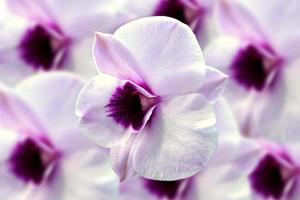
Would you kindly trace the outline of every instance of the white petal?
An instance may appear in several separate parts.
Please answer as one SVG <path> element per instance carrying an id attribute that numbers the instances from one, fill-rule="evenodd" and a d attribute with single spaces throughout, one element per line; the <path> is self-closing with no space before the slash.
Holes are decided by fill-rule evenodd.
<path id="1" fill-rule="evenodd" d="M 134 141 L 137 135 L 133 134 L 132 134 L 128 140 L 127 142 L 122 145 L 117 147 L 111 148 L 111 154 L 112 166 L 115 172 L 119 177 L 120 181 L 122 181 L 126 179 L 135 175 L 136 173 L 132 165 L 132 158 L 135 147 L 135 145 Z"/>
<path id="2" fill-rule="evenodd" d="M 131 54 L 135 56 L 139 68 L 137 72 L 144 81 L 148 84 L 155 94 L 159 95 L 186 94 L 198 90 L 203 82 L 205 66 L 202 53 L 195 36 L 190 28 L 186 25 L 174 19 L 166 17 L 150 17 L 136 20 L 124 25 L 115 32 L 114 36 L 127 47 Z"/>
<path id="3" fill-rule="evenodd" d="M 215 151 L 217 143 L 217 131 L 215 125 L 216 119 L 211 105 L 199 94 L 189 94 L 191 95 L 181 96 L 162 103 L 155 111 L 150 122 L 138 136 L 135 142 L 138 142 L 133 155 L 133 166 L 139 175 L 150 179 L 159 180 L 176 180 L 192 176 L 202 169 Z"/>
<path id="4" fill-rule="evenodd" d="M 61 173 L 63 184 L 64 191 L 61 198 L 63 200 L 94 200 L 101 199 L 106 200 L 117 199 L 118 193 L 118 183 L 119 185 L 118 177 L 116 176 L 111 168 L 111 166 L 108 152 L 102 149 L 94 148 L 92 149 L 83 151 L 72 155 L 64 160 L 61 167 Z"/>
<path id="5" fill-rule="evenodd" d="M 107 75 L 99 75 L 89 81 L 81 91 L 78 97 L 76 105 L 76 115 L 80 118 L 79 121 L 80 127 L 84 134 L 90 139 L 100 145 L 106 147 L 117 146 L 127 139 L 129 134 L 130 130 L 126 130 L 123 126 L 119 125 L 115 122 L 113 118 L 107 116 L 107 114 L 105 110 L 105 106 L 109 104 L 110 99 L 116 88 L 124 83 L 124 82 Z"/>

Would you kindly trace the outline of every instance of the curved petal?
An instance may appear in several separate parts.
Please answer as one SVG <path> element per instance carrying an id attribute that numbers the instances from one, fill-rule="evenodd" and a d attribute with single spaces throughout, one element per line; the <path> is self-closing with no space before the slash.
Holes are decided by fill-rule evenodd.
<path id="1" fill-rule="evenodd" d="M 199 94 L 192 94 L 181 96 L 162 103 L 162 105 L 157 107 L 153 114 L 150 124 L 139 133 L 136 140 L 137 144 L 133 156 L 133 166 L 139 175 L 150 179 L 159 180 L 176 180 L 189 177 L 200 171 L 208 161 L 216 149 L 217 141 L 217 131 L 215 125 L 216 121 L 212 106 Z"/>
<path id="2" fill-rule="evenodd" d="M 50 9 L 46 2 L 43 0 L 7 0 L 9 6 L 12 11 L 17 14 L 30 20 L 38 21 L 43 22 L 53 22 L 54 18 L 53 14 Z"/>
<path id="3" fill-rule="evenodd" d="M 220 71 L 214 68 L 207 66 L 206 68 L 205 75 L 205 79 L 204 83 L 200 89 L 199 92 L 211 102 L 214 103 L 223 93 L 224 92 L 228 76 L 223 73 Z"/>
<path id="4" fill-rule="evenodd" d="M 205 66 L 202 53 L 195 36 L 190 28 L 186 25 L 174 19 L 166 17 L 149 17 L 147 18 L 139 19 L 128 23 L 119 28 L 114 35 L 118 40 L 126 46 L 130 53 L 135 56 L 139 68 L 135 70 L 139 75 L 149 86 L 155 94 L 160 95 L 185 94 L 197 91 L 203 83 Z"/>
<path id="5" fill-rule="evenodd" d="M 48 137 L 51 138 L 52 142 L 62 150 L 68 151 L 79 150 L 84 147 L 88 147 L 92 144 L 82 136 L 77 125 L 77 119 L 74 113 L 77 96 L 84 83 L 84 81 L 78 76 L 70 73 L 58 72 L 54 72 L 52 73 L 41 73 L 25 80 L 17 85 L 16 90 L 21 97 L 28 103 L 35 112 L 46 129 L 48 131 L 42 134 L 48 134 Z M 66 146 L 66 141 L 70 142 Z"/>
<path id="6" fill-rule="evenodd" d="M 61 174 L 62 182 L 64 190 L 61 197 L 55 199 L 72 200 L 83 200 L 87 199 L 92 200 L 102 199 L 105 200 L 118 199 L 118 187 L 119 183 L 118 178 L 114 173 L 111 167 L 109 156 L 108 152 L 102 149 L 96 148 L 91 148 L 91 149 L 79 152 L 72 155 L 66 158 L 62 164 L 61 169 Z"/>
<path id="7" fill-rule="evenodd" d="M 123 79 L 132 80 L 136 82 L 141 82 L 141 78 L 138 76 L 134 70 L 138 68 L 138 66 L 134 58 L 130 52 L 126 48 L 123 44 L 116 39 L 113 35 L 100 33 L 96 33 L 95 40 L 93 46 L 93 50 L 94 60 L 99 71 L 100 72 L 111 75 L 118 78 Z"/>
<path id="8" fill-rule="evenodd" d="M 264 30 L 263 30 L 261 25 L 250 10 L 238 1 L 230 0 L 221 0 L 217 6 L 218 12 L 218 18 L 220 25 L 224 32 L 233 36 L 258 42 L 263 42 L 264 44 L 267 40 L 267 37 Z"/>
<path id="9" fill-rule="evenodd" d="M 7 87 L 0 85 L 0 119 L 1 117 L 0 124 L 0 128 L 10 129 L 24 134 L 40 134 L 44 132 L 44 128 L 43 128 L 41 123 L 35 114 L 26 102 L 12 90 Z"/>
<path id="10" fill-rule="evenodd" d="M 107 114 L 105 110 L 105 106 L 109 104 L 111 96 L 114 92 L 117 87 L 122 85 L 124 82 L 107 75 L 98 75 L 87 83 L 80 93 L 76 105 L 76 114 L 79 118 L 80 127 L 84 134 L 90 139 L 100 145 L 106 147 L 118 146 L 129 137 L 130 130 L 123 127 L 119 125 L 115 122 L 113 118 L 107 116 Z"/>
<path id="11" fill-rule="evenodd" d="M 75 45 L 73 46 L 75 47 L 70 49 L 71 53 L 70 54 L 71 57 L 70 68 L 74 73 L 78 74 L 87 79 L 90 79 L 94 77 L 98 74 L 95 68 L 95 67 L 91 53 L 91 47 L 93 43 L 93 39 L 91 38 L 87 38 L 89 39 L 82 40 Z"/>
<path id="12" fill-rule="evenodd" d="M 122 181 L 126 179 L 135 175 L 136 173 L 132 165 L 132 158 L 135 147 L 135 143 L 134 143 L 136 136 L 135 134 L 132 134 L 126 143 L 122 145 L 117 147 L 111 148 L 111 156 L 112 166 L 115 172 L 119 177 L 120 181 Z"/>

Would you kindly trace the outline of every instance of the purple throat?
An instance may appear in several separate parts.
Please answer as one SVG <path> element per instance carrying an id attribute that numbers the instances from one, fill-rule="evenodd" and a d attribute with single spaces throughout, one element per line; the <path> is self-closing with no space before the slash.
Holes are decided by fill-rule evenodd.
<path id="1" fill-rule="evenodd" d="M 185 5 L 179 0 L 161 0 L 159 4 L 157 6 L 154 11 L 153 16 L 165 16 L 174 18 L 186 24 L 188 24 L 188 21 L 185 14 Z"/>
<path id="2" fill-rule="evenodd" d="M 272 155 L 268 154 L 261 159 L 257 166 L 254 170 L 249 176 L 250 183 L 254 191 L 260 195 L 266 198 L 270 198 L 279 199 L 283 196 L 286 191 L 287 186 L 289 182 L 293 179 L 298 172 L 297 168 L 288 168 L 281 163 Z M 287 162 L 291 162 L 288 159 Z"/>
<path id="3" fill-rule="evenodd" d="M 122 125 L 125 129 L 131 127 L 136 130 L 140 130 L 140 129 L 144 124 L 144 119 L 148 111 L 154 106 L 158 103 L 157 98 L 151 98 L 147 97 L 138 91 L 134 85 L 130 82 L 126 82 L 123 86 L 117 87 L 110 99 L 110 102 L 105 106 L 106 110 L 107 116 L 113 118 L 117 123 Z"/>
<path id="4" fill-rule="evenodd" d="M 258 50 L 258 48 L 250 44 L 244 48 L 240 49 L 236 55 L 230 67 L 231 73 L 233 78 L 242 86 L 247 89 L 255 89 L 256 91 L 260 91 L 266 86 L 270 72 L 276 68 L 280 65 L 280 59 L 276 56 L 271 59 L 266 56 Z M 272 51 L 270 54 L 274 54 Z"/>
<path id="5" fill-rule="evenodd" d="M 43 70 L 50 70 L 57 67 L 61 64 L 64 57 L 62 54 L 66 53 L 67 48 L 69 45 L 69 39 L 66 38 L 57 26 L 50 26 L 47 28 L 39 24 L 27 30 L 21 39 L 18 47 L 20 56 L 26 63 L 36 70 L 42 69 Z M 60 56 L 60 58 L 57 57 Z"/>
<path id="6" fill-rule="evenodd" d="M 159 181 L 147 179 L 143 179 L 144 185 L 145 188 L 151 193 L 155 195 L 160 198 L 164 198 L 173 199 L 178 195 L 179 191 L 180 188 L 183 183 L 183 181 L 182 180 L 174 181 Z"/>
<path id="7" fill-rule="evenodd" d="M 47 171 L 49 167 L 56 163 L 59 157 L 59 153 L 53 149 L 53 147 L 48 145 L 49 143 L 42 140 L 43 144 L 39 143 L 31 138 L 27 138 L 24 140 L 19 142 L 15 147 L 12 152 L 8 161 L 10 168 L 14 175 L 22 180 L 26 183 L 31 182 L 35 184 L 40 184 L 44 179 L 47 172 L 50 176 L 52 174 Z M 47 149 L 44 148 L 47 146 Z"/>

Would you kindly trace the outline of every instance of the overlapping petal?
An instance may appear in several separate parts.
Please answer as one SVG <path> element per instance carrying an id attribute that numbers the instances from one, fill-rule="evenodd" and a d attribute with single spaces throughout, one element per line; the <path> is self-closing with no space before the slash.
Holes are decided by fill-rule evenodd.
<path id="1" fill-rule="evenodd" d="M 217 144 L 217 131 L 215 125 L 216 121 L 212 107 L 200 94 L 188 94 L 190 95 L 180 96 L 168 101 L 164 102 L 156 108 L 150 124 L 141 132 L 137 136 L 136 140 L 137 144 L 133 156 L 133 166 L 139 175 L 150 179 L 159 180 L 176 180 L 188 177 L 194 175 L 202 169 L 214 152 Z"/>
<path id="2" fill-rule="evenodd" d="M 148 18 L 139 19 L 128 23 L 117 30 L 114 35 L 129 51 L 135 57 L 138 64 L 138 69 L 134 69 L 153 91 L 156 95 L 175 95 L 186 94 L 190 92 L 196 92 L 203 83 L 205 67 L 202 52 L 191 29 L 186 25 L 174 19 L 166 17 L 150 17 Z"/>

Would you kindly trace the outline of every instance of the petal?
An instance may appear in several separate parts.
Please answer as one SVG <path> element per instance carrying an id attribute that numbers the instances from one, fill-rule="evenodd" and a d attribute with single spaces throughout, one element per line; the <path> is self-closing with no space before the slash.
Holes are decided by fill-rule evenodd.
<path id="1" fill-rule="evenodd" d="M 72 155 L 66 158 L 63 162 L 61 168 L 61 184 L 63 184 L 64 191 L 62 194 L 61 198 L 57 198 L 55 199 L 78 200 L 82 200 L 87 199 L 91 200 L 104 199 L 102 200 L 118 199 L 118 186 L 119 182 L 117 177 L 112 170 L 108 152 L 102 149 L 96 148 L 91 148 L 91 149 L 79 152 Z M 59 184 L 58 187 L 62 187 Z"/>
<path id="2" fill-rule="evenodd" d="M 46 2 L 43 0 L 8 0 L 8 5 L 13 12 L 20 16 L 28 19 L 31 20 L 43 22 L 50 22 L 54 20 L 54 16 Z"/>
<path id="3" fill-rule="evenodd" d="M 106 147 L 118 146 L 119 145 L 128 138 L 129 131 L 116 123 L 113 118 L 107 116 L 107 114 L 105 110 L 105 106 L 109 104 L 111 96 L 114 92 L 116 88 L 125 83 L 108 75 L 98 75 L 87 83 L 80 93 L 76 105 L 76 114 L 79 118 L 79 124 L 82 131 L 88 138 L 95 142 L 99 145 Z"/>
<path id="4" fill-rule="evenodd" d="M 203 83 L 204 73 L 205 67 L 202 53 L 195 36 L 190 28 L 186 25 L 174 19 L 166 17 L 149 17 L 130 22 L 124 25 L 116 31 L 114 35 L 134 56 L 138 64 L 139 69 L 134 69 L 144 81 L 148 84 L 155 94 L 160 95 L 185 94 L 197 91 Z"/>
<path id="5" fill-rule="evenodd" d="M 218 18 L 220 25 L 224 32 L 233 36 L 258 42 L 265 42 L 267 37 L 259 22 L 251 12 L 244 6 L 237 1 L 231 0 L 220 0 L 217 8 L 218 10 Z"/>
<path id="6" fill-rule="evenodd" d="M 199 94 L 192 94 L 181 96 L 162 103 L 155 110 L 149 125 L 145 127 L 143 131 L 139 133 L 136 140 L 137 144 L 133 156 L 133 166 L 139 175 L 150 179 L 159 180 L 176 180 L 189 177 L 200 171 L 205 165 L 215 151 L 217 143 L 217 131 L 215 125 L 216 119 L 211 105 Z"/>
<path id="7" fill-rule="evenodd" d="M 95 68 L 95 67 L 91 53 L 91 49 L 90 51 L 93 42 L 92 38 L 88 38 L 88 39 L 83 40 L 75 44 L 74 43 L 74 48 L 71 48 L 71 51 L 70 56 L 72 56 L 70 65 L 71 71 L 77 74 L 78 74 L 87 79 L 91 79 L 92 78 L 98 74 Z"/>
<path id="8" fill-rule="evenodd" d="M 114 76 L 123 79 L 132 80 L 136 82 L 141 82 L 141 78 L 138 76 L 134 70 L 138 68 L 138 66 L 134 58 L 128 50 L 122 44 L 122 43 L 117 40 L 113 35 L 100 33 L 96 33 L 95 41 L 93 47 L 93 53 L 95 61 L 99 71 L 100 72 Z"/>
<path id="9" fill-rule="evenodd" d="M 126 143 L 121 146 L 111 148 L 111 159 L 113 168 L 115 172 L 119 177 L 120 181 L 122 181 L 126 179 L 135 175 L 136 173 L 133 168 L 132 163 L 132 158 L 133 152 L 135 148 L 135 143 L 134 143 L 136 136 L 135 134 L 132 134 Z"/>
<path id="10" fill-rule="evenodd" d="M 38 134 L 43 133 L 44 129 L 41 124 L 37 117 L 26 102 L 12 90 L 0 84 L 0 119 L 1 117 L 0 124 L 0 128 L 10 129 L 24 134 Z"/>
<path id="11" fill-rule="evenodd" d="M 205 75 L 205 79 L 204 83 L 200 89 L 199 92 L 211 102 L 214 103 L 223 93 L 225 89 L 226 81 L 227 83 L 227 77 L 229 77 L 220 71 L 211 67 L 207 66 L 206 68 Z"/>

